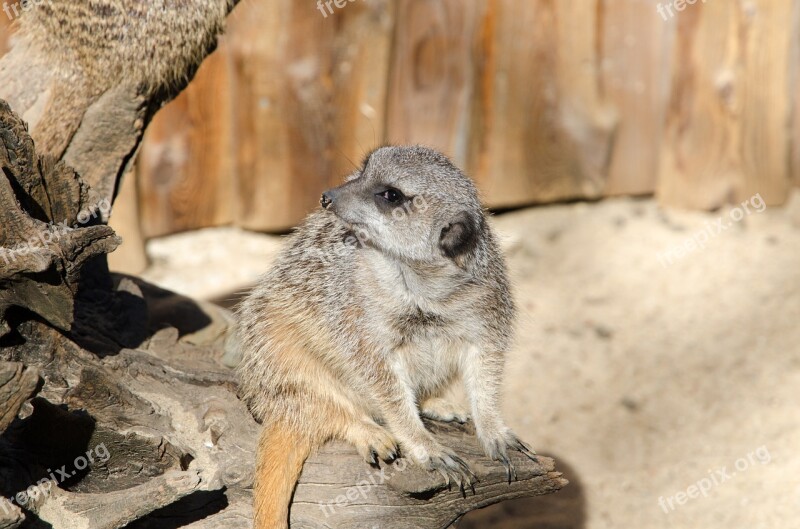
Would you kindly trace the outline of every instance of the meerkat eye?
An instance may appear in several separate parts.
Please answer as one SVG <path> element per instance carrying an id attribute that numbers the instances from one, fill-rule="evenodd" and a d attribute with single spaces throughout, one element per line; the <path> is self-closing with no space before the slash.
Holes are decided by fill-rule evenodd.
<path id="1" fill-rule="evenodd" d="M 400 202 L 404 197 L 402 193 L 398 190 L 393 188 L 387 188 L 389 189 L 377 194 L 382 198 L 388 202 L 394 204 Z"/>

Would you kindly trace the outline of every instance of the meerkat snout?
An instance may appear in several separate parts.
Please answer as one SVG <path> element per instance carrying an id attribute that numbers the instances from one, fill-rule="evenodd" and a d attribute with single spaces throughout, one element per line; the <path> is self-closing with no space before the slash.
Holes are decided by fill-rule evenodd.
<path id="1" fill-rule="evenodd" d="M 320 204 L 323 209 L 327 209 L 330 204 L 332 203 L 333 199 L 329 192 L 326 192 L 321 195 L 320 202 Z"/>

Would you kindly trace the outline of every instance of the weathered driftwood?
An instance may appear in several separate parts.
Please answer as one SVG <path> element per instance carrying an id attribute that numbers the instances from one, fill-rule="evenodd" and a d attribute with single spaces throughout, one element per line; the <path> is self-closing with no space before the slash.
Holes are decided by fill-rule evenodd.
<path id="1" fill-rule="evenodd" d="M 38 314 L 53 325 L 64 330 L 70 329 L 80 273 L 83 264 L 92 257 L 110 252 L 120 243 L 113 230 L 97 221 L 102 209 L 110 210 L 110 202 L 99 199 L 73 170 L 49 157 L 40 157 L 35 153 L 33 143 L 22 120 L 4 102 L 0 101 L 0 230 L 0 279 L 3 287 L 0 291 L 0 336 L 9 330 L 5 313 L 10 306 L 22 307 Z"/>
<path id="2" fill-rule="evenodd" d="M 24 516 L 21 510 L 17 506 L 9 504 L 5 509 L 0 508 L 0 529 L 15 529 L 21 526 L 24 521 Z"/>
<path id="3" fill-rule="evenodd" d="M 516 451 L 510 455 L 517 470 L 517 479 L 509 484 L 505 468 L 497 462 L 492 462 L 484 456 L 470 425 L 427 422 L 428 426 L 442 443 L 455 449 L 460 457 L 467 461 L 480 481 L 473 488 L 462 492 L 456 485 L 449 489 L 440 474 L 425 471 L 402 459 L 378 469 L 366 465 L 350 446 L 343 443 L 330 443 L 321 452 L 306 463 L 293 499 L 291 514 L 292 527 L 308 529 L 326 527 L 379 527 L 383 529 L 401 529 L 413 527 L 447 528 L 467 512 L 509 499 L 546 494 L 557 491 L 567 483 L 555 469 L 553 459 L 540 456 L 535 464 Z"/>
<path id="4" fill-rule="evenodd" d="M 32 396 L 36 389 L 39 381 L 38 371 L 33 368 L 25 368 L 22 363 L 0 362 L 0 433 L 4 432 L 7 427 L 16 417 L 23 404 Z"/>

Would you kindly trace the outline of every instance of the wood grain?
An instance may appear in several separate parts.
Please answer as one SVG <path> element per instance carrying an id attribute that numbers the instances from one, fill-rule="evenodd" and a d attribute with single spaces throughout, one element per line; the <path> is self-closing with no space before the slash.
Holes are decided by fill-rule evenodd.
<path id="1" fill-rule="evenodd" d="M 0 12 L 0 55 L 4 55 L 9 48 L 9 38 L 12 32 L 12 28 L 11 27 L 12 23 L 4 13 Z"/>
<path id="2" fill-rule="evenodd" d="M 138 159 L 137 176 L 141 223 L 144 236 L 148 238 L 190 229 L 229 224 L 233 221 L 234 164 L 233 153 L 234 137 L 231 116 L 233 106 L 231 88 L 230 61 L 227 44 L 223 36 L 219 47 L 201 66 L 194 81 L 172 102 L 160 110 L 147 130 Z"/>
<path id="3" fill-rule="evenodd" d="M 480 82 L 473 102 L 469 170 L 480 186 L 488 203 L 494 206 L 505 207 L 573 198 L 601 196 L 607 177 L 611 139 L 617 119 L 612 109 L 601 100 L 598 88 L 598 65 L 596 49 L 596 2 L 566 1 L 514 2 L 510 0 L 490 1 L 482 25 L 478 53 Z"/>
<path id="4" fill-rule="evenodd" d="M 8 313 L 18 308 L 26 309 L 64 331 L 70 330 L 73 323 L 75 305 L 74 298 L 79 288 L 83 266 L 92 259 L 115 250 L 120 241 L 109 227 L 93 220 L 102 214 L 97 198 L 73 170 L 64 164 L 38 155 L 25 123 L 0 99 L 0 218 L 0 299 L 0 337 L 12 330 Z"/>
<path id="5" fill-rule="evenodd" d="M 745 4 L 735 2 L 696 4 L 677 16 L 677 37 L 674 52 L 672 86 L 660 167 L 658 197 L 663 204 L 700 209 L 713 209 L 727 203 L 737 203 L 759 193 L 769 205 L 781 204 L 787 199 L 789 186 L 789 142 L 787 134 L 792 96 L 789 92 L 791 9 L 790 3 L 760 0 Z"/>
<path id="6" fill-rule="evenodd" d="M 800 186 L 800 2 L 793 2 L 791 17 L 792 30 L 791 48 L 789 59 L 790 89 L 792 96 L 792 117 L 789 134 L 791 143 L 790 172 L 795 186 Z"/>
<path id="7" fill-rule="evenodd" d="M 449 527 L 466 512 L 516 497 L 544 495 L 557 491 L 568 484 L 549 457 L 540 457 L 534 463 L 516 451 L 509 454 L 517 470 L 517 479 L 508 484 L 505 467 L 485 456 L 475 436 L 473 424 L 461 425 L 429 421 L 425 424 L 444 446 L 452 447 L 472 468 L 479 480 L 474 489 L 461 492 L 457 486 L 448 487 L 440 475 L 423 470 L 404 459 L 377 469 L 365 464 L 350 445 L 340 442 L 331 442 L 306 462 L 294 495 L 290 518 L 292 528 L 306 529 L 328 527 L 379 527 L 383 529 L 430 528 Z"/>
<path id="8" fill-rule="evenodd" d="M 607 179 L 603 194 L 607 196 L 630 194 L 638 195 L 654 193 L 658 177 L 660 148 L 662 142 L 665 111 L 668 100 L 671 65 L 670 49 L 674 40 L 675 20 L 659 17 L 653 3 L 640 0 L 617 0 L 613 2 L 603 1 L 598 3 L 596 24 L 600 33 L 597 37 L 600 65 L 598 82 L 601 97 L 611 105 L 617 121 L 611 148 Z"/>
<path id="9" fill-rule="evenodd" d="M 794 93 L 790 92 L 791 68 L 792 14 L 794 10 L 793 2 L 776 2 L 769 0 L 759 0 L 755 2 L 741 4 L 739 32 L 744 66 L 742 74 L 741 117 L 738 123 L 741 128 L 742 169 L 743 179 L 735 185 L 735 202 L 745 200 L 758 193 L 770 205 L 781 205 L 787 200 L 791 184 L 788 161 L 790 152 L 787 124 L 791 118 Z"/>
<path id="10" fill-rule="evenodd" d="M 235 92 L 236 101 L 238 198 L 237 224 L 259 230 L 285 230 L 297 223 L 311 209 L 316 207 L 321 193 L 359 165 L 364 154 L 383 141 L 384 115 L 388 58 L 393 14 L 385 0 L 351 3 L 324 18 L 313 2 L 276 1 L 249 4 L 232 20 L 231 31 L 237 35 L 232 50 L 237 81 Z"/>
<path id="11" fill-rule="evenodd" d="M 0 433 L 1 435 L 16 417 L 21 407 L 36 391 L 39 381 L 38 369 L 26 368 L 22 363 L 8 362 L 0 362 Z"/>
<path id="12" fill-rule="evenodd" d="M 447 0 L 435 2 L 424 0 L 398 0 L 397 5 L 397 19 L 391 61 L 390 83 L 387 104 L 387 142 L 399 144 L 423 144 L 437 149 L 451 156 L 458 165 L 464 166 L 468 160 L 469 134 L 472 127 L 470 120 L 470 107 L 476 84 L 475 46 L 486 9 L 486 1 L 464 2 L 457 0 Z"/>

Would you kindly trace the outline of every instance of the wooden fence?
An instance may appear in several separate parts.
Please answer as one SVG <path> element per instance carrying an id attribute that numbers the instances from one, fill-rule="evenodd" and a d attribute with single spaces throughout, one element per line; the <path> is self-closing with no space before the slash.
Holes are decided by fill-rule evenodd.
<path id="1" fill-rule="evenodd" d="M 786 201 L 792 183 L 800 184 L 800 89 L 800 2 L 787 0 L 714 1 L 650 0 L 338 0 L 317 4 L 316 0 L 243 0 L 230 19 L 229 29 L 216 53 L 204 63 L 188 90 L 160 112 L 148 133 L 139 157 L 135 201 L 145 238 L 207 226 L 232 224 L 263 231 L 283 231 L 316 206 L 320 192 L 341 180 L 371 148 L 384 143 L 425 143 L 447 152 L 477 181 L 487 203 L 499 208 L 571 199 L 655 193 L 665 205 L 709 209 L 759 193 L 771 206 Z"/>

